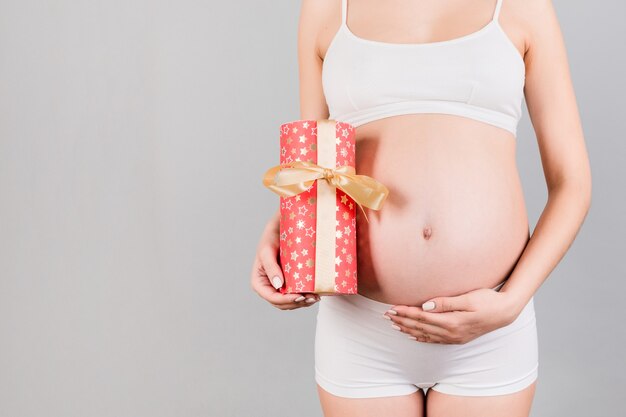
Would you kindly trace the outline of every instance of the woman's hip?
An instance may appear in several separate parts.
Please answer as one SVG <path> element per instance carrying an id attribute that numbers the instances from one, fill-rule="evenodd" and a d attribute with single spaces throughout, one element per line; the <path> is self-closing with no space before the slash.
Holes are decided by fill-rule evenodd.
<path id="1" fill-rule="evenodd" d="M 485 387 L 489 386 L 504 387 L 506 383 L 528 377 L 537 370 L 538 358 L 537 332 L 533 297 L 527 304 L 515 320 L 508 325 L 482 335 L 464 344 L 442 344 L 423 342 L 409 339 L 407 334 L 391 328 L 389 320 L 383 319 L 383 313 L 394 305 L 377 301 L 358 294 L 322 296 L 318 306 L 315 339 L 315 358 L 316 380 L 327 382 L 330 387 L 396 386 L 421 385 L 429 386 L 438 383 L 443 387 Z"/>

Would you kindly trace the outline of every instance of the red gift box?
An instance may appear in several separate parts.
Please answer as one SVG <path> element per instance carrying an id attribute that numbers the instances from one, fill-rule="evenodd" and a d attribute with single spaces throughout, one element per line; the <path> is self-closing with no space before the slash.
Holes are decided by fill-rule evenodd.
<path id="1" fill-rule="evenodd" d="M 372 178 L 355 174 L 355 128 L 348 123 L 325 119 L 317 120 L 298 120 L 285 123 L 280 126 L 280 164 L 268 170 L 263 177 L 263 182 L 266 187 L 280 195 L 280 242 L 279 255 L 285 281 L 280 289 L 280 293 L 357 294 L 357 277 L 356 214 L 357 204 L 363 211 L 363 206 L 379 210 L 388 194 L 387 188 Z"/>

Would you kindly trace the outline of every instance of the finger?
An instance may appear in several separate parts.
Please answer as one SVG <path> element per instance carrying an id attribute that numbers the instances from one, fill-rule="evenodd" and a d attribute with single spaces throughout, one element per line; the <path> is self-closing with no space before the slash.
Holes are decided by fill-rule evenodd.
<path id="1" fill-rule="evenodd" d="M 429 330 L 425 327 L 421 330 L 406 326 L 400 323 L 394 323 L 401 329 L 399 331 L 406 334 L 409 339 L 422 342 L 445 344 L 453 344 L 458 343 L 452 335 L 445 331 L 435 326 L 433 329 Z"/>
<path id="2" fill-rule="evenodd" d="M 431 343 L 444 344 L 445 342 L 446 341 L 438 337 L 432 336 L 430 336 L 426 334 L 427 335 L 420 335 L 416 336 L 412 335 L 409 335 L 408 338 L 415 341 L 425 343 Z"/>
<path id="3" fill-rule="evenodd" d="M 303 307 L 312 305 L 319 300 L 319 295 L 315 294 L 287 293 L 283 294 L 272 286 L 262 268 L 259 260 L 257 269 L 254 273 L 255 277 L 252 286 L 259 296 L 281 309 L 291 309 L 299 307 Z"/>
<path id="4" fill-rule="evenodd" d="M 434 335 L 434 336 L 445 337 L 448 333 L 446 330 L 438 326 L 433 325 L 426 323 L 420 322 L 409 318 L 403 317 L 391 316 L 392 322 L 401 327 L 402 330 L 412 335 L 416 336 L 424 334 L 424 333 Z"/>
<path id="5" fill-rule="evenodd" d="M 271 285 L 267 275 L 260 260 L 257 258 L 253 266 L 251 285 L 252 287 L 259 296 L 271 303 L 277 306 L 286 306 L 287 304 L 296 303 L 296 299 L 302 298 L 302 301 L 304 301 L 303 295 L 298 293 L 290 294 L 283 294 Z"/>
<path id="6" fill-rule="evenodd" d="M 474 306 L 470 303 L 469 298 L 465 293 L 458 296 L 448 297 L 435 297 L 423 303 L 421 308 L 425 311 L 434 313 L 456 311 L 474 311 Z"/>
<path id="7" fill-rule="evenodd" d="M 257 289 L 257 294 L 275 306 L 282 309 L 290 309 L 302 307 L 307 307 L 315 304 L 320 298 L 314 294 L 306 294 L 306 295 L 298 293 L 284 294 L 281 293 L 270 285 L 266 284 Z"/>
<path id="8" fill-rule="evenodd" d="M 281 288 L 284 284 L 284 279 L 282 269 L 277 260 L 278 250 L 275 246 L 266 245 L 265 247 L 260 250 L 259 255 L 262 266 L 265 274 L 268 278 L 274 288 L 277 289 Z"/>
<path id="9" fill-rule="evenodd" d="M 319 299 L 315 296 L 311 295 L 303 296 L 299 294 L 295 295 L 300 295 L 301 301 L 288 303 L 284 304 L 272 304 L 277 308 L 283 310 L 292 310 L 298 308 L 304 308 L 309 307 L 315 304 Z"/>
<path id="10" fill-rule="evenodd" d="M 307 306 L 312 305 L 319 300 L 319 296 L 315 294 L 306 295 L 305 298 L 300 300 L 302 294 L 283 294 L 278 291 L 284 284 L 284 278 L 280 264 L 277 261 L 278 249 L 274 246 L 265 246 L 260 252 L 260 258 L 262 274 L 265 278 L 261 286 L 268 288 L 262 290 L 270 297 L 269 301 L 275 304 L 285 304 L 285 297 L 290 302 L 294 302 L 298 300 L 298 306 Z M 273 290 L 268 289 L 270 282 Z M 276 294 L 280 295 L 282 298 L 276 296 Z"/>
<path id="11" fill-rule="evenodd" d="M 397 311 L 396 316 L 387 312 L 384 314 L 397 317 L 405 317 L 424 324 L 427 324 L 441 328 L 448 331 L 458 325 L 459 318 L 459 314 L 465 314 L 457 311 L 441 313 L 435 313 L 423 311 L 421 307 L 411 306 L 402 306 L 398 305 L 390 309 L 392 311 Z"/>
<path id="12" fill-rule="evenodd" d="M 316 294 L 308 294 L 306 295 L 305 296 L 305 300 L 301 301 L 306 305 L 304 306 L 311 306 L 313 305 L 320 300 L 320 296 Z"/>
<path id="13" fill-rule="evenodd" d="M 424 336 L 417 337 L 413 340 L 424 343 L 447 344 L 450 344 L 447 340 L 439 337 L 430 337 L 427 335 L 422 335 Z M 412 339 L 415 336 L 410 336 L 408 337 Z"/>
<path id="14" fill-rule="evenodd" d="M 306 299 L 302 294 L 296 293 L 290 293 L 282 294 L 271 285 L 267 279 L 262 282 L 258 282 L 255 287 L 256 292 L 263 298 L 273 304 L 277 306 L 283 306 L 289 304 L 295 303 L 296 304 L 301 303 Z"/>
<path id="15" fill-rule="evenodd" d="M 407 338 L 418 342 L 443 344 L 446 343 L 445 337 L 437 335 L 426 333 L 418 333 L 414 332 L 407 334 Z M 402 330 L 402 326 L 401 327 Z"/>

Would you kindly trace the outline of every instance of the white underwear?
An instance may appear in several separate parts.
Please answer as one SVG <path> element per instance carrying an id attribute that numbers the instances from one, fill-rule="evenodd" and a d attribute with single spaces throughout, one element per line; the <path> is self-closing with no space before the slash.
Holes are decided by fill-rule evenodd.
<path id="1" fill-rule="evenodd" d="M 480 336 L 464 344 L 443 344 L 423 342 L 409 339 L 407 334 L 391 328 L 391 321 L 383 318 L 383 313 L 394 306 L 365 297 L 359 294 L 322 296 L 318 304 L 314 354 L 315 358 L 315 380 L 323 389 L 337 396 L 359 398 L 405 395 L 421 389 L 426 391 L 430 388 L 446 394 L 473 396 L 488 396 L 508 394 L 524 389 L 538 378 L 538 344 L 534 305 L 534 298 L 530 299 L 517 318 L 510 324 Z M 499 289 L 503 282 L 493 289 Z"/>

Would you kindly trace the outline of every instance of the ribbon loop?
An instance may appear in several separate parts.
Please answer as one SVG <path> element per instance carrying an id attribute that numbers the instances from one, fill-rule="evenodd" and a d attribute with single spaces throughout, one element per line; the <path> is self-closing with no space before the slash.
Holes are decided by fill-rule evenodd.
<path id="1" fill-rule="evenodd" d="M 308 161 L 295 161 L 290 163 L 277 165 L 267 170 L 263 178 L 263 184 L 272 191 L 281 196 L 288 197 L 296 195 L 310 188 L 315 180 L 323 179 L 333 186 L 340 189 L 356 202 L 361 209 L 367 221 L 369 220 L 363 206 L 380 211 L 389 192 L 383 184 L 368 176 L 356 174 L 353 166 L 346 165 L 335 168 L 323 167 Z"/>

